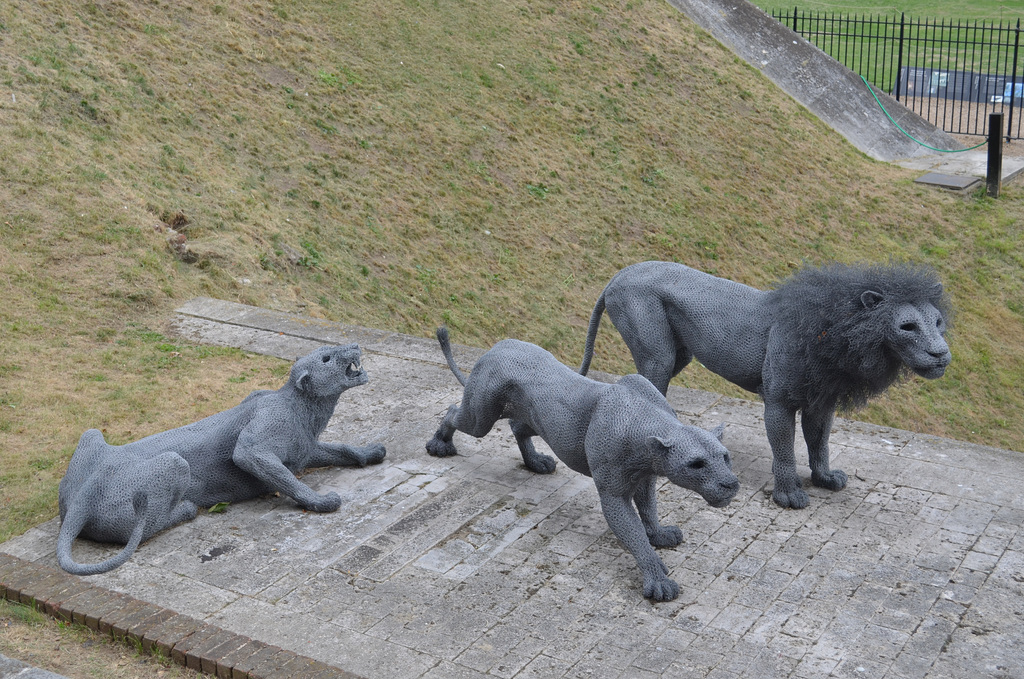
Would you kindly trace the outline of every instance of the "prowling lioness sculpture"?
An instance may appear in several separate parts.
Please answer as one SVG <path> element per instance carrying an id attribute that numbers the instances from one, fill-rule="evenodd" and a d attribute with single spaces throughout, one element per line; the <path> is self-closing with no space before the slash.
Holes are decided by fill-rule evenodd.
<path id="1" fill-rule="evenodd" d="M 794 449 L 796 411 L 802 411 L 801 425 L 808 450 L 813 485 L 838 491 L 848 484 L 843 470 L 830 469 L 828 444 L 835 411 L 857 408 L 911 372 L 930 380 L 942 376 L 952 357 L 944 337 L 949 321 L 949 303 L 936 274 L 927 268 L 903 264 L 852 266 L 837 264 L 801 269 L 774 290 L 763 291 L 674 263 L 650 261 L 629 266 L 616 273 L 599 296 L 591 317 L 580 374 L 587 374 L 601 317 L 605 309 L 630 350 L 638 371 L 665 394 L 670 380 L 695 357 L 711 371 L 764 398 L 766 430 L 773 455 L 774 501 L 782 507 L 804 508 L 809 502 L 796 471 Z"/>
<path id="2" fill-rule="evenodd" d="M 360 447 L 318 441 L 345 390 L 368 382 L 368 375 L 361 365 L 358 345 L 324 346 L 294 362 L 288 382 L 278 390 L 255 390 L 237 406 L 181 428 L 165 431 L 122 446 L 107 445 L 101 432 L 94 429 L 84 432 L 59 487 L 59 509 L 62 522 L 56 547 L 60 567 L 73 574 L 88 575 L 109 571 L 127 562 L 140 543 L 164 529 L 195 517 L 199 507 L 251 499 L 275 491 L 294 499 L 304 509 L 327 513 L 339 508 L 342 498 L 335 492 L 320 495 L 295 477 L 295 473 L 309 467 L 366 465 L 380 462 L 385 456 L 385 446 L 376 444 Z M 97 564 L 79 564 L 72 559 L 72 541 L 81 536 L 100 542 L 126 544 L 118 554 Z"/>
<path id="3" fill-rule="evenodd" d="M 721 442 L 722 425 L 713 432 L 680 423 L 668 402 L 647 379 L 639 375 L 628 375 L 611 385 L 584 378 L 535 345 L 512 339 L 502 340 L 480 358 L 467 380 L 455 363 L 446 327 L 436 333 L 450 369 L 465 389 L 460 406 L 451 405 L 426 449 L 431 455 L 443 457 L 457 454 L 452 438 L 456 430 L 480 438 L 486 435 L 500 418 L 508 418 L 525 464 L 531 471 L 552 474 L 557 462 L 536 450 L 530 438 L 539 435 L 571 470 L 593 477 L 608 526 L 635 558 L 643 575 L 643 596 L 659 601 L 675 599 L 680 591 L 653 547 L 675 547 L 684 539 L 678 527 L 661 525 L 657 516 L 656 481 L 662 475 L 681 487 L 698 492 L 712 507 L 725 507 L 735 495 L 740 485 L 732 471 L 728 452 Z"/>

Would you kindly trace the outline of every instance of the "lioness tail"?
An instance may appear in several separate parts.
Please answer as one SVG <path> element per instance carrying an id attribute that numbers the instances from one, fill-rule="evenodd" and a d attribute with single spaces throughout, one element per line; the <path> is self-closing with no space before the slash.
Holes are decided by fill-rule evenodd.
<path id="1" fill-rule="evenodd" d="M 74 561 L 71 553 L 72 543 L 86 525 L 89 509 L 76 502 L 71 503 L 60 527 L 56 551 L 59 566 L 68 573 L 82 576 L 103 573 L 114 569 L 124 564 L 135 552 L 142 540 L 145 530 L 145 519 L 143 515 L 148 499 L 143 493 L 136 495 L 134 502 L 138 520 L 125 547 L 116 555 L 98 563 L 92 564 L 81 564 Z"/>
<path id="2" fill-rule="evenodd" d="M 437 329 L 436 335 L 449 368 L 458 380 L 462 386 L 466 386 L 466 379 L 465 377 L 455 362 L 451 349 L 449 333 L 446 326 L 442 326 Z"/>
<path id="3" fill-rule="evenodd" d="M 582 375 L 586 375 L 589 369 L 593 354 L 596 337 L 602 316 L 605 309 L 605 291 L 603 290 L 596 303 L 589 322 L 584 355 L 582 363 L 578 372 Z"/>

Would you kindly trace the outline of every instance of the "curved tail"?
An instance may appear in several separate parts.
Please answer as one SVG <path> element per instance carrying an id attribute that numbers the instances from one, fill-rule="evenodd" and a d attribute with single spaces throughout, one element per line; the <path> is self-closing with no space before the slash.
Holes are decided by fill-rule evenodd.
<path id="1" fill-rule="evenodd" d="M 134 553 L 142 541 L 145 531 L 145 518 L 144 514 L 148 499 L 144 493 L 138 493 L 134 499 L 136 514 L 139 518 L 124 549 L 116 555 L 96 564 L 79 564 L 73 560 L 71 552 L 72 544 L 84 528 L 88 520 L 88 508 L 77 502 L 70 506 L 59 531 L 56 552 L 59 566 L 65 571 L 75 575 L 94 575 L 112 570 L 124 564 Z"/>
<path id="2" fill-rule="evenodd" d="M 607 288 L 603 290 L 596 303 L 589 322 L 584 355 L 579 371 L 580 374 L 585 376 L 589 370 L 593 354 L 596 337 L 602 316 L 605 310 L 605 292 Z"/>
<path id="3" fill-rule="evenodd" d="M 455 362 L 451 349 L 449 333 L 446 326 L 441 326 L 436 330 L 436 335 L 449 368 L 458 380 L 462 386 L 466 386 L 466 378 Z"/>

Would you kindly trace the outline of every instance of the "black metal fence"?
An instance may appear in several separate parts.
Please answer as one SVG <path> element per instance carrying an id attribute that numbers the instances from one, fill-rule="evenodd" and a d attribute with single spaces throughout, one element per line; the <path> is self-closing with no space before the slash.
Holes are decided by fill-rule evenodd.
<path id="1" fill-rule="evenodd" d="M 1022 108 L 1024 104 L 1024 52 L 1021 48 L 1021 20 L 1003 22 L 915 19 L 902 14 L 897 17 L 873 16 L 794 10 L 772 10 L 769 14 L 882 90 L 891 94 L 906 106 L 945 131 L 953 134 L 986 136 L 989 112 L 1002 112 L 1006 140 L 1022 138 Z"/>

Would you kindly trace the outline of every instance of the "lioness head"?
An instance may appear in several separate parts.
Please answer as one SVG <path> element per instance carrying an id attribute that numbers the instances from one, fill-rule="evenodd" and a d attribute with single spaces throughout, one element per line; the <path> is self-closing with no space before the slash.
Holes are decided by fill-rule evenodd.
<path id="1" fill-rule="evenodd" d="M 915 373 L 927 379 L 934 379 L 942 376 L 951 361 L 951 353 L 944 338 L 947 322 L 942 312 L 927 300 L 914 303 L 904 302 L 893 305 L 886 340 L 888 345 L 904 364 Z M 884 299 L 880 293 L 869 291 L 862 293 L 861 301 L 867 309 L 879 308 Z"/>
<path id="2" fill-rule="evenodd" d="M 724 426 L 720 425 L 710 432 L 700 428 L 680 423 L 668 436 L 652 436 L 647 440 L 652 452 L 660 462 L 659 473 L 677 485 L 699 493 L 712 506 L 718 508 L 728 505 L 739 489 L 739 482 L 732 470 L 729 452 L 721 442 Z"/>
<path id="3" fill-rule="evenodd" d="M 361 351 L 357 343 L 339 346 L 324 346 L 297 360 L 291 370 L 291 381 L 299 391 L 313 396 L 322 397 L 335 396 L 350 388 L 366 384 L 369 378 L 367 372 L 360 366 Z"/>

